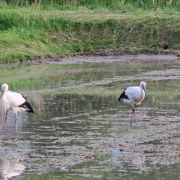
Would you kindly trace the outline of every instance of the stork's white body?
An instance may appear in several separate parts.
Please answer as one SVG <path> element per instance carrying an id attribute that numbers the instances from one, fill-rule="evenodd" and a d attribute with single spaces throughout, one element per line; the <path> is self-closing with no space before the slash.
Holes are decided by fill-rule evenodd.
<path id="1" fill-rule="evenodd" d="M 25 103 L 26 100 L 23 98 L 21 94 L 14 92 L 8 91 L 6 92 L 2 95 L 0 102 L 1 102 L 1 105 L 4 112 L 8 110 L 11 110 L 16 113 L 19 111 L 25 111 L 25 109 L 20 107 L 19 106 L 24 103 Z"/>
<path id="2" fill-rule="evenodd" d="M 135 107 L 140 105 L 144 99 L 146 95 L 146 83 L 144 82 L 140 82 L 139 86 L 132 86 L 125 89 L 121 94 L 118 100 L 118 101 L 122 100 L 121 101 L 127 104 L 131 105 L 132 109 L 132 112 L 135 112 Z"/>
<path id="3" fill-rule="evenodd" d="M 17 115 L 17 113 L 21 111 L 34 112 L 32 107 L 31 106 L 21 94 L 16 92 L 8 91 L 8 85 L 6 84 L 2 84 L 1 86 L 1 90 L 0 103 L 2 111 L 2 125 L 7 119 L 7 115 L 9 110 L 13 111 L 15 114 L 16 117 Z M 16 123 L 16 118 L 15 121 Z"/>
<path id="4" fill-rule="evenodd" d="M 131 86 L 133 87 L 129 87 L 125 90 L 125 94 L 128 98 L 129 99 L 123 98 L 122 97 L 122 101 L 127 104 L 130 104 L 131 106 L 136 105 L 134 106 L 140 105 L 143 100 L 144 100 L 145 96 L 145 92 L 141 87 L 137 86 Z"/>

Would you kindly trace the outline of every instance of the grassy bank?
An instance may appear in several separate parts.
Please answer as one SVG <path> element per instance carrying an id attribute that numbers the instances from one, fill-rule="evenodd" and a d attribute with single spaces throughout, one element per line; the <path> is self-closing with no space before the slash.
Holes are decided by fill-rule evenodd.
<path id="1" fill-rule="evenodd" d="M 63 5 L 62 8 L 47 5 L 39 8 L 32 6 L 15 6 L 4 4 L 2 2 L 0 13 L 0 62 L 3 63 L 27 60 L 41 57 L 58 55 L 63 56 L 70 56 L 78 54 L 91 53 L 108 53 L 141 52 L 172 52 L 179 53 L 180 43 L 179 44 L 180 30 L 180 14 L 174 7 L 158 8 L 156 9 L 152 8 L 148 9 L 131 6 L 123 6 L 119 9 L 114 9 L 101 6 L 97 8 L 88 8 L 83 6 L 71 8 L 65 8 Z"/>

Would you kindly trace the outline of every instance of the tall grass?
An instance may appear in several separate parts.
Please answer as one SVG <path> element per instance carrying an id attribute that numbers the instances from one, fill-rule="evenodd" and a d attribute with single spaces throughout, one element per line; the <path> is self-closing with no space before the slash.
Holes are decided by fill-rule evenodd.
<path id="1" fill-rule="evenodd" d="M 39 5 L 41 4 L 41 6 L 47 7 L 51 6 L 56 7 L 63 9 L 70 9 L 80 7 L 86 7 L 92 9 L 102 8 L 117 9 L 121 9 L 125 7 L 129 8 L 127 7 L 133 6 L 135 7 L 147 9 L 152 8 L 161 8 L 170 7 L 179 8 L 180 4 L 180 1 L 178 0 L 44 0 L 40 1 L 36 0 L 1 0 L 1 3 L 5 3 L 9 5 L 27 6 L 32 5 L 34 4 Z"/>

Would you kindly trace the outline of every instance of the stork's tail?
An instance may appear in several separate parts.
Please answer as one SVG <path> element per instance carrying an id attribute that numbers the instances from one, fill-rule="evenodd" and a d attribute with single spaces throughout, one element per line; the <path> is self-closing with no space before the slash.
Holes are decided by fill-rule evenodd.
<path id="1" fill-rule="evenodd" d="M 119 97 L 118 100 L 119 101 L 122 99 L 128 99 L 128 97 L 125 93 L 126 88 Z"/>
<path id="2" fill-rule="evenodd" d="M 120 101 L 122 97 L 120 96 L 123 94 L 121 94 L 118 99 L 118 101 Z"/>
<path id="3" fill-rule="evenodd" d="M 19 107 L 24 108 L 27 112 L 32 113 L 34 113 L 34 111 L 32 107 L 29 102 L 25 101 L 24 103 L 19 106 Z"/>

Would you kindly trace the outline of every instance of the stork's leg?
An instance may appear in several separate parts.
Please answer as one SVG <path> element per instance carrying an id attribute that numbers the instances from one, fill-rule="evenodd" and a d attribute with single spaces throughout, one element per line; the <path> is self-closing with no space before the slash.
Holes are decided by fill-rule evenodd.
<path id="1" fill-rule="evenodd" d="M 15 112 L 15 124 L 14 124 L 16 132 L 17 132 L 17 112 Z"/>
<path id="2" fill-rule="evenodd" d="M 131 118 L 130 124 L 132 124 L 133 118 L 135 114 L 135 107 L 136 106 L 132 105 L 132 109 Z"/>
<path id="3" fill-rule="evenodd" d="M 8 109 L 5 114 L 5 120 L 4 118 L 6 124 L 7 121 Z"/>
<path id="4" fill-rule="evenodd" d="M 3 125 L 4 128 L 6 125 L 7 121 L 8 109 L 5 113 Z"/>
<path id="5" fill-rule="evenodd" d="M 17 123 L 17 115 L 15 113 L 15 126 Z"/>
<path id="6" fill-rule="evenodd" d="M 5 127 L 7 120 L 7 118 L 8 110 L 5 110 L 2 115 L 1 127 L 3 127 L 1 128 Z"/>
<path id="7" fill-rule="evenodd" d="M 4 119 L 3 115 L 2 115 L 0 127 L 3 128 L 4 124 L 3 121 L 4 123 Z"/>
<path id="8" fill-rule="evenodd" d="M 135 108 L 133 107 L 132 112 L 134 115 L 135 111 Z"/>

